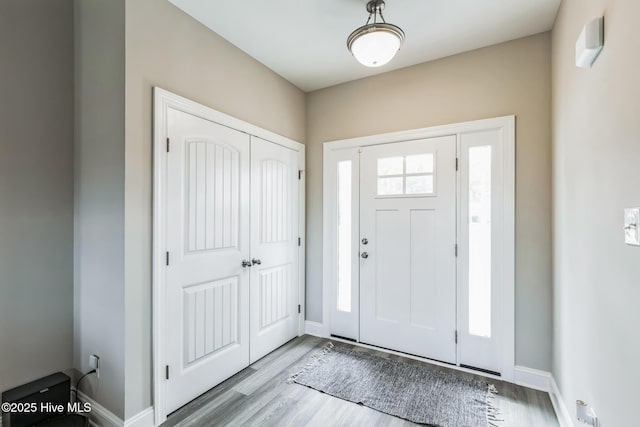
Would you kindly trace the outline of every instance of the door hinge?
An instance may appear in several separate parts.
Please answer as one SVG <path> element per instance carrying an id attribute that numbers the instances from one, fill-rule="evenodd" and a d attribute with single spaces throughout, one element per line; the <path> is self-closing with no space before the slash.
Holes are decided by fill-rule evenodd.
<path id="1" fill-rule="evenodd" d="M 166 265 L 169 266 L 169 253 L 167 250 L 166 255 Z"/>
<path id="2" fill-rule="evenodd" d="M 166 140 L 166 152 L 169 152 L 170 150 L 170 138 L 167 137 Z"/>
<path id="3" fill-rule="evenodd" d="M 459 158 L 456 158 L 455 161 L 455 166 L 457 172 L 459 169 Z"/>
<path id="4" fill-rule="evenodd" d="M 456 257 L 458 257 L 458 244 L 455 244 L 455 250 L 454 248 L 455 256 Z"/>
<path id="5" fill-rule="evenodd" d="M 455 334 L 455 342 L 457 345 L 458 341 L 458 332 L 456 329 Z"/>
<path id="6" fill-rule="evenodd" d="M 302 238 L 298 237 L 298 246 L 301 246 L 301 239 Z"/>
<path id="7" fill-rule="evenodd" d="M 166 365 L 165 372 L 166 381 L 167 380 L 169 380 L 169 365 Z"/>
<path id="8" fill-rule="evenodd" d="M 303 170 L 299 170 L 298 173 L 298 180 L 301 180 L 301 178 Z"/>
<path id="9" fill-rule="evenodd" d="M 301 306 L 299 303 L 298 308 L 298 312 L 300 315 L 301 311 Z"/>

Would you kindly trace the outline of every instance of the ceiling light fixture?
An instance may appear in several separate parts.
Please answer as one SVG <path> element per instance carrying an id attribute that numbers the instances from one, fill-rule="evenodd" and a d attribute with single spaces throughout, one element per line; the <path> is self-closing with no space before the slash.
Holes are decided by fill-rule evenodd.
<path id="1" fill-rule="evenodd" d="M 369 13 L 369 17 L 365 25 L 358 28 L 350 34 L 347 40 L 347 45 L 349 50 L 360 63 L 368 67 L 379 67 L 389 62 L 396 54 L 405 38 L 405 34 L 398 26 L 391 24 L 385 22 L 382 12 L 386 3 L 382 0 L 371 0 L 366 4 L 366 9 Z M 378 15 L 379 15 L 382 22 L 378 22 Z M 374 22 L 370 23 L 372 15 Z"/>

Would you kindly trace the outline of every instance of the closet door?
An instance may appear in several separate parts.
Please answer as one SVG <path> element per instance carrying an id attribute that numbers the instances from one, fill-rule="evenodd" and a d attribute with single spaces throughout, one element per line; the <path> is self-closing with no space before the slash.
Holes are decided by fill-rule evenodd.
<path id="1" fill-rule="evenodd" d="M 165 312 L 163 345 L 166 363 L 166 409 L 168 414 L 249 365 L 249 282 L 250 278 L 249 197 L 250 137 L 246 134 L 184 112 L 169 108 L 167 114 L 170 150 L 167 154 L 166 235 L 167 264 L 164 290 Z"/>
<path id="2" fill-rule="evenodd" d="M 251 252 L 253 265 L 251 269 L 251 347 L 250 354 L 252 363 L 298 335 L 298 197 L 298 152 L 288 148 L 251 136 Z"/>

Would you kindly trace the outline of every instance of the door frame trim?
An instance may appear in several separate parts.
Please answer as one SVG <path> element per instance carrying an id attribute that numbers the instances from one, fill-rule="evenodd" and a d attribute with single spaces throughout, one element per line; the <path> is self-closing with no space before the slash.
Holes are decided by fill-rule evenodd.
<path id="1" fill-rule="evenodd" d="M 164 333 L 163 322 L 165 301 L 163 296 L 162 287 L 165 281 L 165 257 L 166 239 L 164 228 L 166 214 L 164 210 L 166 202 L 164 183 L 167 157 L 166 144 L 167 132 L 167 110 L 172 108 L 294 150 L 298 152 L 298 167 L 301 172 L 299 182 L 299 235 L 301 242 L 299 249 L 299 303 L 302 309 L 298 320 L 298 335 L 304 334 L 305 303 L 305 244 L 306 240 L 305 229 L 305 146 L 298 142 L 238 119 L 186 98 L 158 87 L 153 87 L 153 230 L 152 259 L 152 354 L 153 376 L 153 402 L 155 421 L 158 426 L 167 419 L 165 400 L 166 390 L 164 376 Z"/>
<path id="2" fill-rule="evenodd" d="M 326 337 L 330 337 L 331 313 L 331 303 L 335 285 L 332 259 L 336 256 L 334 240 L 335 229 L 332 216 L 336 209 L 335 199 L 336 195 L 332 185 L 334 181 L 330 175 L 331 162 L 335 160 L 334 153 L 345 149 L 451 135 L 455 135 L 458 144 L 459 134 L 496 129 L 504 129 L 504 157 L 503 161 L 504 183 L 504 227 L 503 231 L 504 263 L 502 272 L 503 282 L 502 296 L 504 303 L 501 308 L 502 325 L 498 325 L 504 338 L 501 349 L 503 366 L 501 380 L 515 382 L 515 119 L 515 115 L 505 116 L 431 127 L 325 142 L 323 147 L 323 281 L 322 322 L 313 329 Z M 457 203 L 457 213 L 460 218 L 460 204 Z M 459 322 L 458 302 L 456 316 Z M 465 370 L 458 366 L 450 367 Z"/>

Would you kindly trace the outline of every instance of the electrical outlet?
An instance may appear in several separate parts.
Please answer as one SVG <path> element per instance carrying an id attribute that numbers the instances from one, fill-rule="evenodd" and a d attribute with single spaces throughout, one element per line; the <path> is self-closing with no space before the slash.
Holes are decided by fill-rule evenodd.
<path id="1" fill-rule="evenodd" d="M 92 354 L 89 358 L 89 369 L 91 370 L 95 370 L 96 372 L 96 376 L 99 380 L 99 361 L 100 359 L 98 355 Z"/>

